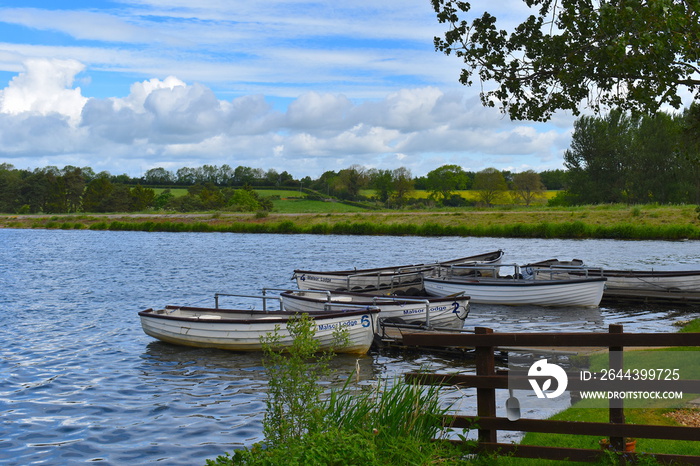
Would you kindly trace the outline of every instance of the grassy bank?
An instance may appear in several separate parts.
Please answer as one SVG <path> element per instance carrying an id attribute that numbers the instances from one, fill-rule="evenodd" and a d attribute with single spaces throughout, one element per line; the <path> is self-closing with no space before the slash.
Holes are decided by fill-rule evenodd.
<path id="1" fill-rule="evenodd" d="M 557 209 L 471 210 L 424 212 L 387 211 L 375 212 L 338 212 L 250 214 L 246 213 L 199 213 L 195 214 L 167 213 L 72 215 L 8 215 L 0 217 L 0 228 L 92 229 L 98 230 L 189 232 L 283 233 L 290 234 L 392 235 L 431 236 L 458 236 L 552 238 L 646 239 L 671 240 L 700 239 L 700 221 L 694 206 L 639 206 L 635 207 L 613 206 L 590 206 L 565 210 Z"/>

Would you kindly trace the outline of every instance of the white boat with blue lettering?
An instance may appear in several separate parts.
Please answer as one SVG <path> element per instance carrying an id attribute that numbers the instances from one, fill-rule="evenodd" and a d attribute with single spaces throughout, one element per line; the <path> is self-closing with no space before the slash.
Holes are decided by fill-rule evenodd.
<path id="1" fill-rule="evenodd" d="M 318 290 L 291 290 L 280 293 L 283 308 L 290 312 L 342 312 L 354 310 L 361 308 L 376 308 L 380 311 L 375 330 L 379 334 L 379 322 L 415 324 L 430 328 L 461 329 L 469 313 L 469 307 L 470 297 L 463 294 L 447 297 L 421 297 L 411 298 L 395 296 L 373 296 L 359 293 Z"/>
<path id="2" fill-rule="evenodd" d="M 430 275 L 441 275 L 452 267 L 475 266 L 484 265 L 489 267 L 483 269 L 475 268 L 467 270 L 457 269 L 464 273 L 472 274 L 479 273 L 485 275 L 492 273 L 493 267 L 500 263 L 504 254 L 502 250 L 451 260 L 400 266 L 332 271 L 295 270 L 292 279 L 296 279 L 297 285 L 300 290 L 359 291 L 374 291 L 378 290 L 405 291 L 415 288 L 416 294 L 421 291 L 421 281 L 423 276 Z"/>
<path id="3" fill-rule="evenodd" d="M 178 306 L 167 306 L 162 309 L 149 309 L 139 312 L 142 328 L 146 334 L 164 342 L 186 346 L 248 352 L 262 351 L 261 337 L 274 333 L 276 329 L 280 338 L 280 348 L 290 347 L 294 339 L 288 330 L 287 323 L 298 313 L 281 310 L 248 310 L 219 308 L 217 299 L 217 306 L 213 308 Z M 374 307 L 343 312 L 306 312 L 314 320 L 315 330 L 315 338 L 319 343 L 319 350 L 333 350 L 339 353 L 366 354 L 373 341 L 375 327 L 379 310 Z M 334 334 L 337 329 L 346 329 L 348 338 L 347 344 L 340 348 L 334 347 Z"/>

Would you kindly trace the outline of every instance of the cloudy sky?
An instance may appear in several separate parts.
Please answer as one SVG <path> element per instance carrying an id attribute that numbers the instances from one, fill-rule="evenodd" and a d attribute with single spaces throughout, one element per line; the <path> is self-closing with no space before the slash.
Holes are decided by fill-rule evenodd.
<path id="1" fill-rule="evenodd" d="M 324 171 L 344 169 L 354 164 L 383 169 L 406 167 L 417 177 L 445 164 L 456 164 L 475 172 L 490 166 L 515 171 L 562 168 L 562 154 L 569 144 L 574 118 L 563 113 L 547 124 L 513 122 L 494 109 L 481 108 L 478 87 L 468 89 L 458 83 L 460 60 L 434 52 L 433 37 L 444 32 L 427 0 L 354 0 L 350 3 L 326 0 L 89 0 L 3 0 L 0 4 L 0 161 L 21 168 L 71 165 L 139 176 L 154 166 L 170 169 L 225 164 L 290 172 L 296 178 L 320 176 Z M 486 7 L 500 19 L 519 20 L 524 13 L 521 0 L 472 2 L 474 10 Z"/>

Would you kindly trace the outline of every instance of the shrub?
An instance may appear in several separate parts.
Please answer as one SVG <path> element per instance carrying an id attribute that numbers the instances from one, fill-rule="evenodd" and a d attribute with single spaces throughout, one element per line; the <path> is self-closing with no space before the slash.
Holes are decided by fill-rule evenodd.
<path id="1" fill-rule="evenodd" d="M 548 200 L 547 206 L 552 207 L 567 207 L 577 204 L 575 196 L 567 191 L 559 191 L 554 197 Z"/>
<path id="2" fill-rule="evenodd" d="M 292 445 L 308 433 L 322 432 L 326 428 L 325 417 L 320 398 L 323 391 L 322 386 L 318 383 L 321 377 L 329 373 L 328 364 L 333 355 L 333 351 L 318 355 L 319 343 L 315 338 L 315 323 L 308 314 L 302 313 L 288 321 L 287 328 L 293 339 L 292 347 L 285 349 L 280 347 L 281 337 L 277 327 L 274 333 L 261 337 L 264 353 L 263 363 L 269 376 L 266 410 L 263 426 L 267 446 L 274 447 Z M 347 329 L 344 333 L 336 332 L 336 347 L 341 347 L 347 340 Z"/>
<path id="3" fill-rule="evenodd" d="M 298 229 L 294 222 L 287 220 L 286 221 L 280 222 L 276 227 L 275 232 L 278 233 L 292 234 L 293 233 L 299 233 Z"/>

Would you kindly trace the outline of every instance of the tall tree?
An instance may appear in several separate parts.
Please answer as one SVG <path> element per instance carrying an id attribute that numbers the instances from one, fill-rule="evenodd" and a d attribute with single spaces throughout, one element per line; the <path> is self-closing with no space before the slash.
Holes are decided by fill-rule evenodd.
<path id="1" fill-rule="evenodd" d="M 256 173 L 254 169 L 250 167 L 243 166 L 239 166 L 235 168 L 233 178 L 233 185 L 238 186 L 252 185 L 255 179 Z"/>
<path id="2" fill-rule="evenodd" d="M 498 106 L 513 119 L 546 121 L 558 109 L 568 110 L 578 116 L 581 102 L 598 111 L 603 107 L 619 108 L 644 113 L 655 113 L 661 105 L 669 104 L 676 108 L 681 106 L 681 91 L 689 90 L 694 95 L 700 86 L 698 77 L 700 54 L 700 9 L 696 0 L 624 0 L 593 2 L 589 0 L 522 0 L 533 12 L 510 31 L 498 28 L 496 17 L 487 12 L 470 16 L 471 3 L 455 0 L 431 0 L 439 22 L 449 26 L 443 38 L 435 37 L 436 49 L 449 55 L 453 53 L 467 64 L 461 73 L 460 82 L 471 86 L 476 75 L 482 83 L 497 82 L 497 89 L 481 92 L 482 103 L 487 106 Z"/>
<path id="3" fill-rule="evenodd" d="M 223 164 L 219 169 L 219 176 L 218 174 L 219 183 L 224 186 L 228 186 L 232 184 L 234 176 L 234 170 L 227 164 Z"/>
<path id="4" fill-rule="evenodd" d="M 131 195 L 131 190 L 126 184 L 114 184 L 109 194 L 100 204 L 101 212 L 127 212 L 132 211 L 133 205 L 133 199 Z"/>
<path id="5" fill-rule="evenodd" d="M 109 210 L 109 206 L 107 202 L 115 187 L 107 176 L 99 176 L 87 184 L 82 202 L 84 212 L 105 212 Z"/>
<path id="6" fill-rule="evenodd" d="M 452 196 L 455 191 L 469 188 L 470 180 L 466 172 L 459 165 L 445 165 L 433 170 L 426 175 L 426 188 L 430 193 L 430 197 L 436 201 L 442 204 Z"/>
<path id="7" fill-rule="evenodd" d="M 569 171 L 570 186 L 569 190 L 578 203 L 591 204 L 618 202 L 628 201 L 624 194 L 630 181 L 627 177 L 633 137 L 633 129 L 637 124 L 637 120 L 619 110 L 614 110 L 603 118 L 583 116 L 576 121 L 570 149 L 564 153 L 565 166 Z"/>
<path id="8" fill-rule="evenodd" d="M 631 153 L 627 158 L 628 164 L 626 178 L 625 194 L 630 203 L 655 203 L 686 202 L 677 197 L 677 193 L 683 189 L 680 185 L 685 176 L 682 172 L 682 162 L 678 147 L 681 122 L 677 117 L 661 112 L 653 116 L 644 116 L 633 130 Z"/>
<path id="9" fill-rule="evenodd" d="M 694 103 L 684 114 L 681 132 L 681 139 L 680 150 L 682 159 L 683 173 L 687 174 L 688 196 L 688 202 L 700 204 L 700 103 Z"/>
<path id="10" fill-rule="evenodd" d="M 499 198 L 508 188 L 503 174 L 495 168 L 490 167 L 476 173 L 473 189 L 478 191 L 477 194 L 477 199 L 484 204 L 490 206 L 499 199 Z"/>
<path id="11" fill-rule="evenodd" d="M 161 167 L 156 167 L 146 171 L 143 177 L 144 183 L 148 185 L 169 185 L 175 183 L 175 177 L 172 172 Z"/>
<path id="12" fill-rule="evenodd" d="M 197 181 L 197 174 L 196 169 L 185 167 L 181 167 L 183 168 L 178 169 L 176 174 L 177 182 L 180 185 L 189 186 L 195 184 Z"/>
<path id="13" fill-rule="evenodd" d="M 33 172 L 29 173 L 23 179 L 19 190 L 20 204 L 22 208 L 27 210 L 31 213 L 36 213 L 44 211 L 49 190 L 49 181 L 47 175 L 47 170 L 43 169 L 35 169 Z"/>
<path id="14" fill-rule="evenodd" d="M 68 212 L 66 189 L 65 181 L 64 177 L 53 173 L 49 173 L 45 174 L 48 187 L 45 203 L 43 209 L 47 213 L 64 213 Z"/>
<path id="15" fill-rule="evenodd" d="M 396 202 L 400 208 L 402 206 L 406 203 L 408 195 L 414 188 L 414 181 L 410 170 L 405 167 L 401 167 L 394 169 L 392 174 L 395 194 L 394 195 Z"/>
<path id="16" fill-rule="evenodd" d="M 66 206 L 68 212 L 78 212 L 82 210 L 82 197 L 86 184 L 85 176 L 82 169 L 77 167 L 67 166 L 63 168 L 63 175 L 65 186 Z"/>
<path id="17" fill-rule="evenodd" d="M 15 169 L 11 164 L 4 163 L 0 163 L 0 212 L 9 213 L 14 213 L 21 207 L 19 204 L 20 197 L 21 177 L 20 171 Z"/>
<path id="18" fill-rule="evenodd" d="M 367 179 L 366 174 L 366 170 L 363 166 L 355 164 L 346 169 L 340 171 L 336 180 L 339 195 L 348 199 L 356 200 L 358 197 L 361 189 L 366 186 Z"/>
<path id="19" fill-rule="evenodd" d="M 371 178 L 371 184 L 374 189 L 378 199 L 383 203 L 387 203 L 390 198 L 394 193 L 394 187 L 392 171 L 383 169 L 373 170 Z"/>
<path id="20" fill-rule="evenodd" d="M 561 169 L 556 169 L 554 170 L 546 170 L 539 173 L 542 182 L 547 189 L 552 190 L 561 190 L 566 188 L 568 183 L 567 172 Z"/>
<path id="21" fill-rule="evenodd" d="M 197 182 L 204 184 L 209 183 L 216 185 L 220 183 L 219 176 L 219 168 L 215 165 L 209 165 L 205 164 L 197 170 L 198 177 Z"/>
<path id="22" fill-rule="evenodd" d="M 545 188 L 538 173 L 532 170 L 528 170 L 513 175 L 513 191 L 517 199 L 522 200 L 528 207 L 534 201 L 539 198 L 543 198 L 544 194 Z"/>
<path id="23" fill-rule="evenodd" d="M 279 173 L 274 169 L 268 169 L 265 173 L 265 183 L 270 186 L 279 186 L 281 185 L 281 181 Z"/>
<path id="24" fill-rule="evenodd" d="M 145 188 L 140 185 L 138 185 L 130 189 L 131 203 L 130 210 L 137 211 L 144 211 L 153 206 L 156 196 L 155 191 L 151 188 Z"/>
<path id="25" fill-rule="evenodd" d="M 333 190 L 336 184 L 335 180 L 339 174 L 333 171 L 325 171 L 319 178 L 309 185 L 311 188 L 323 193 L 329 196 L 335 194 Z"/>

